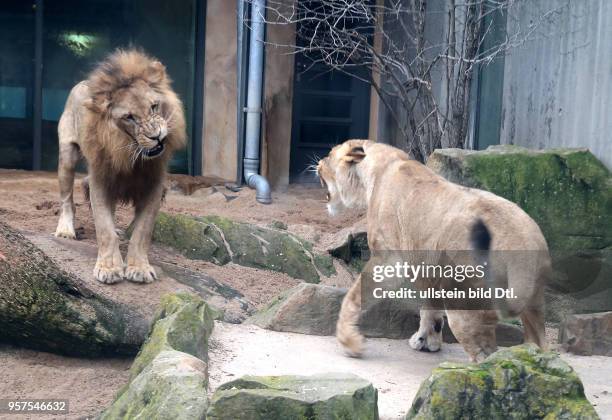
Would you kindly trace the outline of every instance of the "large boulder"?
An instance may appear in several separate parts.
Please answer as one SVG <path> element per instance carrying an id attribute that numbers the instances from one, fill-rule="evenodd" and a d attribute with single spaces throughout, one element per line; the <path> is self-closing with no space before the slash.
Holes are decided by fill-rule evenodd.
<path id="1" fill-rule="evenodd" d="M 596 412 L 585 396 L 583 386 L 577 374 L 557 354 L 541 351 L 536 345 L 523 345 L 501 350 L 491 355 L 481 364 L 442 363 L 421 386 L 406 417 L 408 419 L 451 419 L 455 418 L 520 419 L 598 419 Z"/>
<path id="2" fill-rule="evenodd" d="M 561 149 L 531 150 L 516 146 L 491 146 L 483 151 L 456 149 L 438 149 L 428 158 L 427 166 L 450 181 L 466 186 L 487 190 L 516 203 L 536 221 L 542 230 L 552 250 L 598 250 L 612 247 L 612 178 L 609 170 L 586 149 Z"/>
<path id="3" fill-rule="evenodd" d="M 320 275 L 329 276 L 336 273 L 330 256 L 314 252 L 312 244 L 284 230 L 261 227 L 216 216 L 197 217 L 160 213 L 155 224 L 153 239 L 162 244 L 172 247 L 188 258 L 204 260 L 221 265 L 231 262 L 245 266 L 282 272 L 295 278 L 314 283 L 319 282 Z"/>
<path id="4" fill-rule="evenodd" d="M 612 356 L 612 312 L 575 315 L 570 315 L 566 316 L 559 330 L 559 341 L 565 350 L 580 355 L 595 355 Z"/>
<path id="5" fill-rule="evenodd" d="M 208 369 L 208 340 L 212 332 L 217 314 L 198 296 L 186 293 L 164 295 L 149 335 L 131 366 L 128 384 L 121 389 L 110 407 L 100 416 L 104 420 L 134 418 L 204 419 L 207 406 Z"/>
<path id="6" fill-rule="evenodd" d="M 112 301 L 92 291 L 78 278 L 62 269 L 42 251 L 22 235 L 0 221 L 0 341 L 41 350 L 70 355 L 87 357 L 129 355 L 136 354 L 146 335 L 149 324 L 143 315 L 121 304 Z"/>
<path id="7" fill-rule="evenodd" d="M 323 374 L 310 376 L 272 376 L 268 377 L 246 376 L 220 386 L 213 395 L 207 415 L 208 420 L 236 420 L 302 419 L 323 420 L 331 419 L 372 420 L 378 419 L 377 390 L 367 381 L 351 374 Z"/>
<path id="8" fill-rule="evenodd" d="M 312 335 L 334 335 L 341 305 L 347 290 L 330 286 L 303 283 L 283 292 L 276 297 L 267 305 L 246 321 L 266 329 L 283 332 L 291 332 Z M 405 304 L 400 300 L 374 300 L 370 299 L 367 306 L 363 309 L 359 322 L 360 331 L 366 336 L 400 339 L 409 338 L 418 329 L 419 321 L 418 309 Z M 523 340 L 523 332 L 521 327 L 503 322 L 498 324 L 496 331 L 498 345 L 505 346 L 521 344 Z M 448 323 L 444 325 L 443 334 L 445 342 L 456 342 L 456 339 L 448 327 Z"/>
<path id="9" fill-rule="evenodd" d="M 192 420 L 205 419 L 208 404 L 206 363 L 195 357 L 182 352 L 171 350 L 165 350 L 158 354 L 144 370 L 133 379 L 129 386 L 113 404 L 110 408 L 101 415 L 100 420 L 123 419 L 163 419 Z"/>

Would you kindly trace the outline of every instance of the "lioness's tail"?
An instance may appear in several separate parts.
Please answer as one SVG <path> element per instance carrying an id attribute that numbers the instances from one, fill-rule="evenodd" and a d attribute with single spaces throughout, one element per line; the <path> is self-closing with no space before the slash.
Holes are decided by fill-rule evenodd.
<path id="1" fill-rule="evenodd" d="M 473 225 L 470 234 L 470 242 L 476 264 L 485 265 L 485 271 L 486 287 L 492 289 L 498 287 L 506 287 L 508 282 L 507 275 L 507 271 L 501 267 L 497 267 L 497 270 L 494 270 L 490 262 L 490 253 L 492 238 L 490 231 L 482 219 L 478 218 Z M 500 318 L 504 318 L 510 316 L 508 308 L 505 299 L 495 299 L 494 304 Z"/>

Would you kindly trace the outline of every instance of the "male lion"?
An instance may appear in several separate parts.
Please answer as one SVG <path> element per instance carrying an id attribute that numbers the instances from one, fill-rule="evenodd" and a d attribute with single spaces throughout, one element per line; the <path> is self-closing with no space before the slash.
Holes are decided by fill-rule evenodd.
<path id="1" fill-rule="evenodd" d="M 59 166 L 58 171 L 61 200 L 61 213 L 55 236 L 75 239 L 73 189 L 75 169 L 81 153 L 87 161 L 91 207 L 95 224 L 98 247 L 98 255 L 93 274 L 98 281 L 109 284 L 117 282 L 125 278 L 134 282 L 149 283 L 155 280 L 156 274 L 147 257 L 154 222 L 160 207 L 167 164 L 174 151 L 184 146 L 186 142 L 185 123 L 182 104 L 170 85 L 170 80 L 163 65 L 158 61 L 137 50 L 117 50 L 98 66 L 85 81 L 80 82 L 72 89 L 59 123 Z M 115 206 L 120 202 L 132 203 L 135 208 L 133 231 L 127 253 L 127 267 L 124 267 L 114 223 Z"/>
<path id="2" fill-rule="evenodd" d="M 525 340 L 544 346 L 544 284 L 550 273 L 550 260 L 545 239 L 536 223 L 518 206 L 496 195 L 480 190 L 463 187 L 447 181 L 400 150 L 390 146 L 365 140 L 350 140 L 333 148 L 329 155 L 318 163 L 317 171 L 323 186 L 327 189 L 328 211 L 333 215 L 345 207 L 367 207 L 368 243 L 371 251 L 438 251 L 442 252 L 479 249 L 487 251 L 529 251 L 530 264 L 515 264 L 505 272 L 507 284 L 519 294 L 518 299 L 505 299 L 503 306 L 508 316 L 520 316 L 524 324 Z M 479 360 L 496 350 L 495 333 L 499 304 L 484 310 L 445 310 L 450 328 L 473 361 Z M 361 276 L 350 289 L 343 301 L 337 325 L 337 338 L 349 353 L 356 356 L 360 355 L 363 341 L 357 326 L 361 305 Z M 441 345 L 444 310 L 421 310 L 420 328 L 409 341 L 411 347 L 417 350 L 438 351 Z"/>

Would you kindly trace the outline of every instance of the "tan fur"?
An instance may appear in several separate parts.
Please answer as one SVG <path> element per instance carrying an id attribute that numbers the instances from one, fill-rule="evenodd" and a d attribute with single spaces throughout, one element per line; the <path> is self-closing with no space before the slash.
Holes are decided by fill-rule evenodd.
<path id="1" fill-rule="evenodd" d="M 155 271 L 149 264 L 147 255 L 153 224 L 161 202 L 167 165 L 174 151 L 183 147 L 186 143 L 185 122 L 182 104 L 173 90 L 164 66 L 158 61 L 137 50 L 117 50 L 98 66 L 85 81 L 79 83 L 71 91 L 58 126 L 59 142 L 59 159 L 58 172 L 62 205 L 56 236 L 75 239 L 73 191 L 74 172 L 81 153 L 87 161 L 89 176 L 89 191 L 98 242 L 98 258 L 94 271 L 95 276 L 100 282 L 113 283 L 125 278 L 136 282 L 152 282 L 156 276 Z M 118 202 L 132 203 L 135 207 L 134 229 L 128 250 L 127 267 L 124 267 L 114 226 L 114 208 Z"/>
<path id="2" fill-rule="evenodd" d="M 481 218 L 492 235 L 491 250 L 522 250 L 535 251 L 532 262 L 508 270 L 508 285 L 520 293 L 519 299 L 505 301 L 504 309 L 512 316 L 521 316 L 525 329 L 525 340 L 544 346 L 543 292 L 545 282 L 551 269 L 546 242 L 537 224 L 517 205 L 488 192 L 463 187 L 447 181 L 419 162 L 412 160 L 399 149 L 365 140 L 350 140 L 334 148 L 318 165 L 318 174 L 328 190 L 328 210 L 332 215 L 345 207 L 367 207 L 368 241 L 371 251 L 425 250 L 430 251 L 471 250 L 470 234 L 475 222 Z M 447 310 L 449 327 L 474 361 L 495 351 L 495 329 L 498 319 L 497 311 L 490 310 Z M 361 305 L 360 278 L 345 298 L 337 326 L 337 338 L 353 354 L 360 354 L 363 339 L 356 328 Z M 420 328 L 410 340 L 411 348 L 438 350 L 441 343 L 441 327 L 444 311 L 422 310 Z"/>

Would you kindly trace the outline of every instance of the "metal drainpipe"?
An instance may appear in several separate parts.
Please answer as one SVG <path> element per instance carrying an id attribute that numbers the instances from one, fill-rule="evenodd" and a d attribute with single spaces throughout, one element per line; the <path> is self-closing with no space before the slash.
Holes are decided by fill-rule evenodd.
<path id="1" fill-rule="evenodd" d="M 260 159 L 260 140 L 262 105 L 263 68 L 264 50 L 265 24 L 264 20 L 266 0 L 253 0 L 251 6 L 251 21 L 248 66 L 247 101 L 246 114 L 246 123 L 245 146 L 243 164 L 245 181 L 250 188 L 256 189 L 256 199 L 259 203 L 268 204 L 272 202 L 270 185 L 266 178 L 258 174 Z"/>

